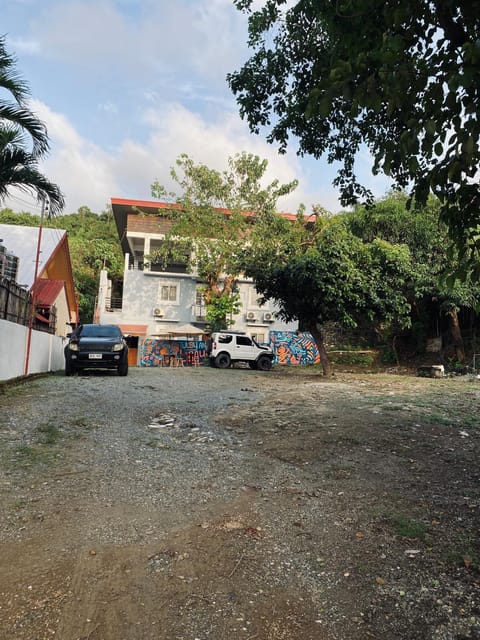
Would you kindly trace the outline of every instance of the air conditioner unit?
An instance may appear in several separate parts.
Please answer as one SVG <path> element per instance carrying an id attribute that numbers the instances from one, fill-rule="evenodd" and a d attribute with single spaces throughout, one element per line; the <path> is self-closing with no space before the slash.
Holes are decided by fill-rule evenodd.
<path id="1" fill-rule="evenodd" d="M 263 321 L 266 322 L 272 322 L 274 321 L 274 317 L 272 312 L 265 312 L 263 315 Z"/>
<path id="2" fill-rule="evenodd" d="M 247 320 L 252 321 L 257 319 L 258 317 L 258 316 L 257 312 L 253 311 L 248 311 L 246 314 L 246 316 Z"/>
<path id="3" fill-rule="evenodd" d="M 153 309 L 153 315 L 156 317 L 161 317 L 165 314 L 164 313 L 163 309 L 157 307 Z"/>

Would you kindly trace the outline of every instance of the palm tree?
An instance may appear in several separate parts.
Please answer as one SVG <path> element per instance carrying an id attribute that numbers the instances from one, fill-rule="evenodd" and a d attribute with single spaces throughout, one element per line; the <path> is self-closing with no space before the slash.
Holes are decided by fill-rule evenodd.
<path id="1" fill-rule="evenodd" d="M 0 202 L 8 195 L 9 188 L 13 186 L 25 191 L 34 193 L 39 201 L 49 198 L 51 214 L 61 211 L 64 205 L 64 198 L 58 186 L 52 183 L 42 175 L 38 168 L 38 161 L 49 151 L 49 140 L 45 125 L 28 107 L 27 101 L 30 94 L 26 83 L 17 73 L 15 69 L 16 60 L 7 51 L 5 45 L 5 36 L 0 38 L 0 89 L 6 90 L 11 96 L 11 100 L 0 99 Z"/>

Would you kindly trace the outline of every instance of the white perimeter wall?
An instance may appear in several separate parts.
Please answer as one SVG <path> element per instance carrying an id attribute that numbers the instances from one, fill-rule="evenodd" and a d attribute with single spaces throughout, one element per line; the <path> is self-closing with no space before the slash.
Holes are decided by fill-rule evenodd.
<path id="1" fill-rule="evenodd" d="M 6 380 L 24 375 L 28 332 L 28 327 L 0 319 L 0 380 Z M 34 330 L 32 332 L 28 374 L 56 371 L 64 368 L 64 359 L 63 350 L 66 339 L 61 337 Z"/>

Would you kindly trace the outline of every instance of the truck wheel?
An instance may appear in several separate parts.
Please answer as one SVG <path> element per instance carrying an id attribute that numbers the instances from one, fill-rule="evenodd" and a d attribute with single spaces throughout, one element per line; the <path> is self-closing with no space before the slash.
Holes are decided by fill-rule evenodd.
<path id="1" fill-rule="evenodd" d="M 216 367 L 221 369 L 225 369 L 229 367 L 231 363 L 231 361 L 230 357 L 228 353 L 221 353 L 215 357 L 215 365 Z"/>
<path id="2" fill-rule="evenodd" d="M 127 376 L 128 374 L 128 360 L 125 358 L 118 367 L 118 375 L 121 376 Z"/>
<path id="3" fill-rule="evenodd" d="M 65 365 L 65 376 L 72 376 L 75 372 L 76 370 L 74 365 L 68 360 L 66 360 Z"/>
<path id="4" fill-rule="evenodd" d="M 259 370 L 266 371 L 270 370 L 272 366 L 272 362 L 271 359 L 265 356 L 260 356 L 257 361 L 257 367 Z"/>

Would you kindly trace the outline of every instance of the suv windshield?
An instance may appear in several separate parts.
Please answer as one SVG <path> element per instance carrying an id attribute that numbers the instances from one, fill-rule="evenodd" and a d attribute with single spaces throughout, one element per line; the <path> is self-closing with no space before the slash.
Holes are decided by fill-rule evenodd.
<path id="1" fill-rule="evenodd" d="M 113 326 L 97 325 L 85 325 L 80 327 L 78 331 L 78 335 L 82 337 L 92 337 L 113 338 L 117 338 L 121 336 L 121 333 L 118 327 Z"/>

